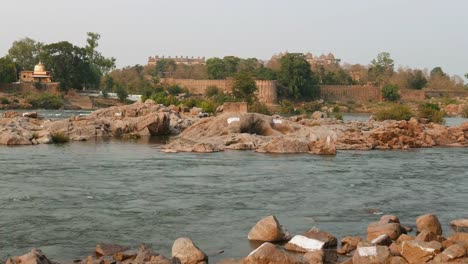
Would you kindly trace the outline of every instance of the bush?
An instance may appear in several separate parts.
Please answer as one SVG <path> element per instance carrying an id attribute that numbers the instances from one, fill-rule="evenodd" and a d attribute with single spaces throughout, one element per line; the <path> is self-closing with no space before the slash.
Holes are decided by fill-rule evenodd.
<path id="1" fill-rule="evenodd" d="M 128 96 L 127 90 L 122 85 L 118 84 L 115 87 L 115 91 L 117 95 L 117 96 L 121 102 L 125 102 Z"/>
<path id="2" fill-rule="evenodd" d="M 1 97 L 0 100 L 0 104 L 5 104 L 5 105 L 10 103 L 10 102 L 7 98 L 3 97 Z"/>
<path id="3" fill-rule="evenodd" d="M 52 133 L 51 132 L 51 137 L 53 142 L 57 144 L 65 143 L 69 141 L 69 136 L 62 132 L 57 131 Z"/>
<path id="4" fill-rule="evenodd" d="M 468 105 L 464 105 L 463 110 L 462 108 L 461 116 L 465 118 L 468 118 Z"/>
<path id="5" fill-rule="evenodd" d="M 343 118 L 342 114 L 338 112 L 334 112 L 334 118 L 338 120 L 343 120 Z"/>
<path id="6" fill-rule="evenodd" d="M 287 100 L 284 100 L 280 101 L 280 113 L 285 114 L 294 114 L 295 112 L 295 110 L 293 105 L 291 101 Z"/>
<path id="7" fill-rule="evenodd" d="M 397 104 L 392 106 L 380 109 L 374 114 L 374 118 L 381 121 L 384 120 L 408 120 L 414 115 L 409 107 L 404 105 Z"/>
<path id="8" fill-rule="evenodd" d="M 249 112 L 258 113 L 266 115 L 271 115 L 271 113 L 267 106 L 264 104 L 257 101 L 255 101 L 250 105 L 248 106 Z"/>
<path id="9" fill-rule="evenodd" d="M 431 122 L 442 124 L 446 121 L 444 121 L 445 112 L 439 108 L 440 107 L 436 104 L 430 103 L 425 103 L 418 106 L 418 117 L 428 119 L 430 123 Z"/>
<path id="10" fill-rule="evenodd" d="M 37 94 L 31 95 L 27 98 L 27 102 L 31 104 L 33 108 L 46 109 L 58 109 L 62 108 L 64 104 L 62 98 L 59 96 L 46 93 L 41 93 L 43 94 Z"/>
<path id="11" fill-rule="evenodd" d="M 320 111 L 322 106 L 322 104 L 320 102 L 316 101 L 310 101 L 312 102 L 308 102 L 304 103 L 304 110 L 309 113 L 312 113 L 316 111 Z"/>
<path id="12" fill-rule="evenodd" d="M 206 97 L 212 98 L 210 97 L 215 97 L 221 94 L 221 91 L 215 86 L 208 86 L 205 92 Z"/>
<path id="13" fill-rule="evenodd" d="M 177 85 L 172 85 L 168 87 L 167 88 L 167 92 L 171 95 L 176 95 L 187 92 L 187 90 Z"/>
<path id="14" fill-rule="evenodd" d="M 382 87 L 382 95 L 385 100 L 390 101 L 398 101 L 400 98 L 399 92 L 399 88 L 397 85 L 391 84 L 387 84 Z"/>

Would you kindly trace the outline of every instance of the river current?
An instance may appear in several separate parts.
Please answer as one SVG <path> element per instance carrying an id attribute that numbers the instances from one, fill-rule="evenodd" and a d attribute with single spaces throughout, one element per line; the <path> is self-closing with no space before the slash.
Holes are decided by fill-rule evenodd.
<path id="1" fill-rule="evenodd" d="M 445 233 L 449 233 L 449 220 L 468 217 L 468 148 L 436 148 L 399 151 L 339 151 L 336 156 L 298 155 L 271 155 L 245 151 L 228 151 L 210 154 L 179 153 L 175 154 L 163 153 L 158 150 L 165 139 L 145 138 L 135 141 L 107 140 L 103 139 L 57 145 L 43 145 L 19 147 L 0 146 L 0 258 L 26 253 L 33 247 L 41 248 L 50 258 L 60 261 L 88 256 L 98 243 L 117 243 L 134 246 L 146 242 L 156 251 L 169 256 L 173 241 L 179 237 L 188 236 L 215 261 L 225 258 L 246 256 L 253 248 L 246 238 L 251 227 L 262 217 L 273 214 L 294 234 L 299 234 L 315 226 L 340 238 L 346 235 L 365 235 L 367 224 L 379 219 L 381 213 L 398 215 L 403 223 L 412 226 L 417 216 L 426 213 L 436 213 L 442 222 Z"/>

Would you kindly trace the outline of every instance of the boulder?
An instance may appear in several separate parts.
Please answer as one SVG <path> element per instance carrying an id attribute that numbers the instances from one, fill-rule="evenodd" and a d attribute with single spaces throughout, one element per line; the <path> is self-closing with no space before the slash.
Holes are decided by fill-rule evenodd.
<path id="1" fill-rule="evenodd" d="M 5 264 L 54 264 L 55 262 L 50 261 L 42 252 L 41 250 L 34 248 L 28 253 L 24 255 L 11 258 L 6 260 Z"/>
<path id="2" fill-rule="evenodd" d="M 433 259 L 435 256 L 441 252 L 442 246 L 439 242 L 433 241 L 429 242 L 425 242 L 413 240 L 409 241 L 404 241 L 401 245 L 401 255 L 411 264 L 417 264 L 424 263 L 428 261 Z"/>
<path id="3" fill-rule="evenodd" d="M 302 264 L 303 262 L 293 257 L 288 255 L 282 251 L 275 245 L 268 242 L 264 242 L 260 247 L 250 253 L 247 257 L 242 260 L 242 264 Z"/>
<path id="4" fill-rule="evenodd" d="M 468 241 L 468 233 L 462 232 L 457 232 L 448 237 L 447 240 L 456 242 L 467 241 Z"/>
<path id="5" fill-rule="evenodd" d="M 31 118 L 38 118 L 38 113 L 36 112 L 24 112 L 23 114 L 22 112 L 22 117 Z"/>
<path id="6" fill-rule="evenodd" d="M 422 230 L 427 230 L 436 234 L 437 235 L 442 235 L 442 230 L 441 225 L 437 217 L 433 214 L 427 214 L 425 215 L 419 216 L 416 220 L 416 227 L 419 232 L 424 231 Z"/>
<path id="7" fill-rule="evenodd" d="M 450 226 L 457 232 L 468 232 L 468 219 L 457 219 L 450 222 Z"/>
<path id="8" fill-rule="evenodd" d="M 337 239 L 333 236 L 325 232 L 320 231 L 312 229 L 302 235 L 296 235 L 283 247 L 287 250 L 299 252 L 306 252 L 325 249 L 336 249 L 337 243 Z"/>
<path id="9" fill-rule="evenodd" d="M 415 237 L 405 234 L 403 234 L 399 236 L 396 242 L 398 243 L 402 243 L 402 242 L 416 239 Z"/>
<path id="10" fill-rule="evenodd" d="M 358 245 L 362 240 L 362 238 L 361 237 L 357 237 L 345 236 L 341 241 L 341 246 L 338 250 L 337 248 L 337 253 L 343 255 L 347 254 L 356 249 Z"/>
<path id="11" fill-rule="evenodd" d="M 400 223 L 399 218 L 397 216 L 393 215 L 384 215 L 380 218 L 379 222 L 382 223 Z"/>
<path id="12" fill-rule="evenodd" d="M 311 251 L 304 254 L 303 258 L 306 263 L 311 264 L 322 264 L 326 262 L 325 255 L 325 251 L 321 250 L 317 250 L 315 251 Z"/>
<path id="13" fill-rule="evenodd" d="M 314 119 L 321 119 L 326 117 L 326 114 L 322 112 L 318 111 L 314 111 L 316 112 L 312 113 L 311 118 Z"/>
<path id="14" fill-rule="evenodd" d="M 336 155 L 337 150 L 336 145 L 334 141 L 330 135 L 327 135 L 326 137 L 312 145 L 313 146 L 311 150 L 312 153 L 320 155 Z"/>
<path id="15" fill-rule="evenodd" d="M 372 246 L 373 245 L 382 246 L 390 246 L 392 244 L 392 240 L 390 238 L 387 234 L 383 234 L 379 236 L 371 241 Z"/>
<path id="16" fill-rule="evenodd" d="M 367 232 L 367 241 L 371 241 L 382 235 L 388 235 L 391 240 L 396 240 L 402 234 L 402 230 L 400 224 L 398 223 L 373 222 L 368 225 Z"/>
<path id="17" fill-rule="evenodd" d="M 438 237 L 436 234 L 428 230 L 423 230 L 416 236 L 415 240 L 419 241 L 428 242 L 433 241 L 437 241 Z"/>
<path id="18" fill-rule="evenodd" d="M 358 247 L 352 258 L 353 262 L 353 264 L 385 264 L 389 262 L 391 256 L 388 247 L 384 246 L 366 246 L 362 247 Z"/>
<path id="19" fill-rule="evenodd" d="M 262 219 L 255 224 L 248 234 L 248 240 L 267 242 L 278 242 L 291 239 L 291 238 L 287 231 L 282 228 L 275 216 L 269 216 Z"/>
<path id="20" fill-rule="evenodd" d="M 456 244 L 453 245 L 445 249 L 442 253 L 437 255 L 434 259 L 435 264 L 436 263 L 445 263 L 456 260 L 456 259 L 460 259 L 466 256 L 467 256 L 467 251 L 463 246 Z"/>
<path id="21" fill-rule="evenodd" d="M 179 238 L 175 240 L 172 249 L 172 258 L 178 260 L 182 264 L 204 264 L 208 263 L 208 258 L 206 254 L 202 251 L 194 244 L 190 238 L 184 238 Z"/>

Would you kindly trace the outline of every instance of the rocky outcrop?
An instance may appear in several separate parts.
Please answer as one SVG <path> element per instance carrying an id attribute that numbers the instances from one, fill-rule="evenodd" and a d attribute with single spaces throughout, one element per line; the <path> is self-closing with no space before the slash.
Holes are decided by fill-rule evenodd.
<path id="1" fill-rule="evenodd" d="M 56 120 L 46 120 L 39 118 L 35 115 L 20 116 L 11 112 L 6 113 L 0 120 L 0 144 L 7 145 L 25 145 L 51 143 L 54 135 L 58 133 L 72 140 L 85 140 L 97 137 L 134 137 L 154 135 L 163 135 L 173 133 L 179 133 L 200 118 L 186 118 L 164 106 L 156 104 L 153 101 L 149 100 L 144 103 L 138 102 L 130 105 L 110 107 L 98 110 L 87 116 L 82 117 L 74 116 L 68 119 Z"/>

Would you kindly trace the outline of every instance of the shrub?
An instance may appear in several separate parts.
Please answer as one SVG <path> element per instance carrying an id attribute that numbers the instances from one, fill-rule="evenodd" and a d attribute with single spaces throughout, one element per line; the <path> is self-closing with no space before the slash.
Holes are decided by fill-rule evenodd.
<path id="1" fill-rule="evenodd" d="M 461 116 L 465 118 L 468 118 L 468 104 L 466 106 L 465 104 L 462 110 L 461 115 Z"/>
<path id="2" fill-rule="evenodd" d="M 310 101 L 312 102 L 308 102 L 304 103 L 304 110 L 307 112 L 312 113 L 316 111 L 320 111 L 322 106 L 322 104 L 320 102 L 316 101 Z"/>
<path id="3" fill-rule="evenodd" d="M 248 106 L 249 112 L 258 113 L 266 115 L 271 115 L 271 113 L 267 106 L 261 102 L 255 101 L 250 105 Z"/>
<path id="4" fill-rule="evenodd" d="M 389 107 L 383 108 L 379 110 L 374 114 L 374 118 L 377 120 L 409 120 L 413 115 L 413 114 L 411 110 L 408 106 L 397 104 L 394 105 Z"/>
<path id="5" fill-rule="evenodd" d="M 203 112 L 210 113 L 215 113 L 216 111 L 217 106 L 218 106 L 214 101 L 210 100 L 206 100 L 201 102 L 200 106 L 203 110 Z"/>
<path id="6" fill-rule="evenodd" d="M 172 85 L 168 87 L 167 88 L 167 92 L 171 95 L 177 95 L 185 92 L 187 91 L 178 85 Z"/>
<path id="7" fill-rule="evenodd" d="M 440 107 L 436 104 L 430 103 L 425 103 L 418 106 L 418 117 L 428 119 L 430 123 L 431 122 L 442 124 L 446 121 L 444 121 L 445 112 L 439 108 Z"/>
<path id="8" fill-rule="evenodd" d="M 280 101 L 280 113 L 285 114 L 294 114 L 295 112 L 295 110 L 293 105 L 291 101 L 287 100 L 284 100 Z"/>
<path id="9" fill-rule="evenodd" d="M 64 104 L 62 98 L 59 96 L 46 93 L 41 93 L 43 94 L 37 94 L 31 95 L 27 98 L 27 102 L 31 104 L 33 108 L 48 109 L 57 109 L 62 108 Z"/>
<path id="10" fill-rule="evenodd" d="M 57 131 L 53 132 L 51 134 L 52 141 L 57 144 L 59 144 L 69 142 L 69 137 L 65 133 Z"/>
<path id="11" fill-rule="evenodd" d="M 115 87 L 115 91 L 117 95 L 117 96 L 121 102 L 125 102 L 128 96 L 127 89 L 126 91 L 125 87 L 119 84 L 118 83 Z"/>
<path id="12" fill-rule="evenodd" d="M 387 84 L 382 87 L 382 95 L 385 100 L 390 101 L 398 101 L 400 98 L 399 92 L 399 88 L 397 85 L 391 84 Z"/>
<path id="13" fill-rule="evenodd" d="M 334 118 L 338 120 L 343 120 L 343 117 L 341 113 L 337 112 L 334 113 Z"/>
<path id="14" fill-rule="evenodd" d="M 208 86 L 205 92 L 205 95 L 210 98 L 213 97 L 215 97 L 222 93 L 221 92 L 216 86 Z"/>
<path id="15" fill-rule="evenodd" d="M 337 105 L 338 106 L 334 106 L 333 109 L 333 113 L 339 113 L 340 111 L 340 107 Z"/>
<path id="16" fill-rule="evenodd" d="M 3 97 L 1 97 L 0 100 L 0 104 L 5 104 L 5 105 L 10 103 L 10 102 L 7 98 Z"/>

